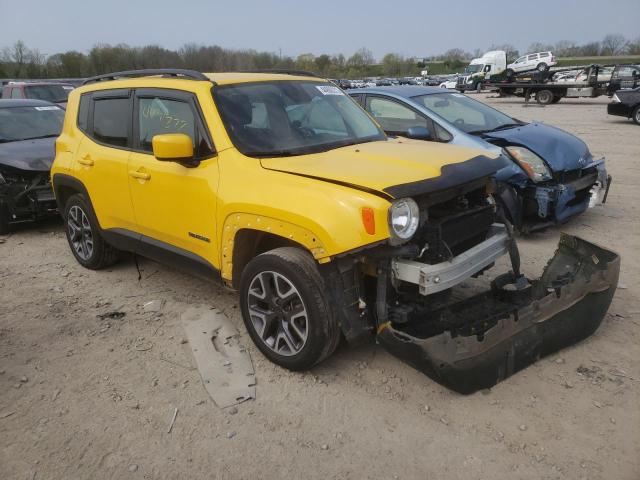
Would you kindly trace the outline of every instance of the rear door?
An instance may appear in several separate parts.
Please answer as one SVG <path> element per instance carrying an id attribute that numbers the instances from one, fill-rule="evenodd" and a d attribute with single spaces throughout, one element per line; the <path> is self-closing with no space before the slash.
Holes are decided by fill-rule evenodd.
<path id="1" fill-rule="evenodd" d="M 80 143 L 76 158 L 76 176 L 85 186 L 102 229 L 122 229 L 130 232 L 135 229 L 135 223 L 129 190 L 127 168 L 131 146 L 132 118 L 132 91 L 127 89 L 101 91 L 82 95 L 79 108 L 78 127 L 85 134 Z"/>
<path id="2" fill-rule="evenodd" d="M 134 148 L 129 161 L 128 178 L 138 231 L 142 234 L 140 246 L 144 255 L 181 267 L 207 274 L 207 268 L 219 266 L 215 214 L 219 174 L 217 157 L 195 94 L 167 89 L 138 89 L 135 94 L 134 111 Z M 152 141 L 156 134 L 183 133 L 192 138 L 197 164 L 192 166 L 169 161 L 159 161 L 153 156 Z"/>

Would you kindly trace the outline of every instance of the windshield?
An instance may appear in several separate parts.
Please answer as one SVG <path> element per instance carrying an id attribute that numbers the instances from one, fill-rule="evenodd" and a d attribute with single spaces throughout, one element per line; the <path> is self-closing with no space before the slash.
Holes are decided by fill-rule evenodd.
<path id="1" fill-rule="evenodd" d="M 465 68 L 464 73 L 468 74 L 472 74 L 480 71 L 483 67 L 483 65 L 479 64 L 473 64 L 475 65 L 470 65 L 466 67 Z"/>
<path id="2" fill-rule="evenodd" d="M 62 85 L 34 85 L 25 87 L 25 94 L 26 98 L 33 99 L 43 100 L 55 103 L 67 102 L 70 89 L 66 88 Z"/>
<path id="3" fill-rule="evenodd" d="M 274 81 L 268 82 L 239 84 L 217 87 L 214 91 L 214 97 L 226 129 L 235 145 L 243 154 L 251 156 L 271 156 L 294 155 L 324 151 L 343 146 L 384 139 L 385 135 L 369 116 L 348 96 L 339 88 L 327 83 L 308 81 Z"/>
<path id="4" fill-rule="evenodd" d="M 520 125 L 520 122 L 480 102 L 458 93 L 439 93 L 437 94 L 425 95 L 413 97 L 413 100 L 424 106 L 461 130 L 467 133 L 480 133 L 507 127 Z"/>
<path id="5" fill-rule="evenodd" d="M 38 138 L 58 136 L 61 132 L 64 116 L 64 111 L 60 108 L 56 106 L 48 106 L 0 108 L 0 143 Z"/>

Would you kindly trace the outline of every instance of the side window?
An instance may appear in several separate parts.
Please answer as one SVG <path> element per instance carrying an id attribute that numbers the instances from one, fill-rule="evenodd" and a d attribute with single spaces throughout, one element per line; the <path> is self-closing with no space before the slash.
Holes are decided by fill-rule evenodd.
<path id="1" fill-rule="evenodd" d="M 541 59 L 543 57 L 547 57 L 549 56 L 549 52 L 544 52 L 540 54 Z"/>
<path id="2" fill-rule="evenodd" d="M 419 126 L 428 127 L 426 118 L 418 114 L 411 109 L 395 101 L 385 99 L 377 97 L 367 97 L 366 110 L 377 120 L 380 125 L 386 132 L 399 134 L 406 133 L 410 127 Z"/>
<path id="3" fill-rule="evenodd" d="M 453 136 L 446 130 L 437 123 L 433 121 L 433 123 L 435 130 L 435 137 L 438 141 L 443 142 L 448 142 L 452 140 Z"/>
<path id="4" fill-rule="evenodd" d="M 121 147 L 128 147 L 128 135 L 131 116 L 130 101 L 128 98 L 105 98 L 103 99 L 96 99 L 94 103 L 93 126 L 93 137 L 98 141 L 110 145 Z"/>
<path id="5" fill-rule="evenodd" d="M 523 56 L 523 57 L 518 58 L 515 63 L 523 63 L 525 61 L 526 57 Z"/>
<path id="6" fill-rule="evenodd" d="M 78 128 L 85 133 L 88 132 L 89 109 L 90 101 L 91 99 L 89 95 L 85 94 L 81 96 L 79 105 L 77 123 Z"/>
<path id="7" fill-rule="evenodd" d="M 141 97 L 138 103 L 138 147 L 145 152 L 153 153 L 152 142 L 154 136 L 160 134 L 181 133 L 189 136 L 192 140 L 194 147 L 194 153 L 197 158 L 212 154 L 213 150 L 207 137 L 204 133 L 196 115 L 190 103 L 186 101 L 156 97 Z"/>
<path id="8" fill-rule="evenodd" d="M 11 98 L 15 99 L 19 99 L 23 98 L 22 95 L 21 89 L 14 87 L 13 86 L 11 93 Z"/>
<path id="9" fill-rule="evenodd" d="M 531 54 L 533 55 L 528 55 L 527 60 L 531 61 L 532 60 L 537 60 L 538 57 L 537 54 Z"/>

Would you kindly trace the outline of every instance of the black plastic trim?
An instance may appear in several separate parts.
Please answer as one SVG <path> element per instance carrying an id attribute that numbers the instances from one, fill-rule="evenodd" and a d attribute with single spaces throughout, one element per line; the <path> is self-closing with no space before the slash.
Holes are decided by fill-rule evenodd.
<path id="1" fill-rule="evenodd" d="M 469 160 L 458 163 L 444 165 L 441 170 L 441 175 L 437 177 L 432 178 L 385 188 L 383 191 L 394 198 L 410 197 L 417 195 L 439 191 L 454 187 L 484 177 L 488 177 L 492 175 L 500 169 L 511 164 L 506 158 L 502 156 L 496 159 L 492 159 L 483 155 L 479 155 Z"/>

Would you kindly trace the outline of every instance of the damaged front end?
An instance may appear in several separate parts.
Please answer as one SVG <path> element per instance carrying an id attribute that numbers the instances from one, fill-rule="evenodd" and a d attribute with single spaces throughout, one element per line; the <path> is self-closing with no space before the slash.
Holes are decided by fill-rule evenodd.
<path id="1" fill-rule="evenodd" d="M 412 314 L 398 319 L 391 316 L 378 325 L 377 340 L 386 350 L 450 389 L 466 394 L 491 387 L 541 358 L 588 337 L 598 328 L 612 300 L 618 281 L 620 260 L 617 254 L 574 236 L 563 234 L 556 252 L 539 279 L 530 281 L 512 272 L 494 278 L 489 290 L 456 302 L 434 303 L 405 298 L 405 307 L 413 304 Z"/>
<path id="2" fill-rule="evenodd" d="M 0 165 L 0 229 L 7 230 L 10 224 L 33 221 L 43 217 L 58 212 L 49 176 L 49 171 L 39 171 L 23 170 L 7 166 Z"/>
<path id="3" fill-rule="evenodd" d="M 494 185 L 483 178 L 454 188 L 413 196 L 420 212 L 420 224 L 412 238 L 400 245 L 380 245 L 337 259 L 324 267 L 327 281 L 346 339 L 352 343 L 374 336 L 385 349 L 438 382 L 460 393 L 469 393 L 492 386 L 543 357 L 589 336 L 598 328 L 610 304 L 617 285 L 620 263 L 619 255 L 574 236 L 562 235 L 558 249 L 538 280 L 530 280 L 520 273 L 520 259 L 512 226 L 493 200 Z M 486 273 L 501 257 L 510 258 L 511 271 L 491 277 Z"/>

